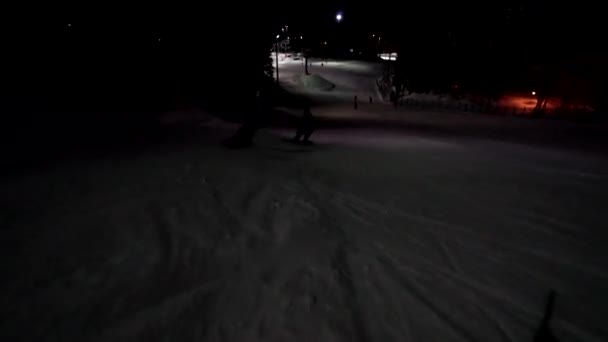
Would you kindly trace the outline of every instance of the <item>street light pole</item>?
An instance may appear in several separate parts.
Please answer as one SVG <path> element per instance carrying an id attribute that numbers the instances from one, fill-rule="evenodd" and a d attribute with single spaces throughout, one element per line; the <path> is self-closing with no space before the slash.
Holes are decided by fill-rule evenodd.
<path id="1" fill-rule="evenodd" d="M 276 37 L 275 44 L 275 50 L 276 68 L 276 83 L 278 86 L 279 82 L 279 65 L 278 46 L 278 40 L 280 36 L 281 35 L 277 35 Z"/>

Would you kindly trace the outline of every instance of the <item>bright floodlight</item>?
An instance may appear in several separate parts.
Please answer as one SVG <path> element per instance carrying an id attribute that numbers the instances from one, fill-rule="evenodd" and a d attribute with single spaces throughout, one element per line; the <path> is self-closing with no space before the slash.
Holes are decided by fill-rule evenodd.
<path id="1" fill-rule="evenodd" d="M 537 92 L 533 91 L 531 93 L 533 96 L 537 94 L 535 93 Z"/>
<path id="2" fill-rule="evenodd" d="M 339 22 L 343 19 L 343 17 L 342 13 L 337 13 L 336 16 L 336 21 Z"/>
<path id="3" fill-rule="evenodd" d="M 276 35 L 276 39 L 279 39 L 280 35 Z"/>

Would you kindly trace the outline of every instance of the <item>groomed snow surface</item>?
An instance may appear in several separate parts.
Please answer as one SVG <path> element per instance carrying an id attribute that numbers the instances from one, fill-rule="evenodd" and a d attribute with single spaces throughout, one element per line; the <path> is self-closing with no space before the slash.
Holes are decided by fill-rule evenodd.
<path id="1" fill-rule="evenodd" d="M 600 153 L 469 136 L 466 116 L 411 114 L 410 124 L 425 116 L 424 128 L 458 120 L 448 135 L 413 129 L 402 131 L 360 127 L 321 129 L 313 135 L 315 146 L 295 146 L 280 139 L 293 131 L 279 130 L 260 132 L 252 149 L 227 151 L 217 145 L 237 128 L 211 119 L 200 123 L 195 134 L 177 143 L 134 155 L 65 162 L 1 182 L 2 280 L 0 291 L 0 340 L 5 341 L 531 341 L 540 324 L 549 290 L 558 292 L 550 328 L 561 341 L 604 341 L 608 339 L 608 268 L 606 208 L 608 201 L 608 163 Z M 541 135 L 556 125 L 526 120 Z M 515 127 L 503 118 L 485 118 L 487 125 Z"/>

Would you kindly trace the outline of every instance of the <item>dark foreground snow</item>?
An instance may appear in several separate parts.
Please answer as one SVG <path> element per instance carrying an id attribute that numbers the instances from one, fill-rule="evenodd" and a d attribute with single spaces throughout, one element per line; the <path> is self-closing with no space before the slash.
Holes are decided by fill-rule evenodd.
<path id="1" fill-rule="evenodd" d="M 0 340 L 5 341 L 530 341 L 541 320 L 545 297 L 551 289 L 558 293 L 552 326 L 560 341 L 605 341 L 608 337 L 605 321 L 608 316 L 608 236 L 605 207 L 608 202 L 608 163 L 596 155 L 583 155 L 563 150 L 478 140 L 462 140 L 410 134 L 397 135 L 329 129 L 315 134 L 318 144 L 312 148 L 289 145 L 273 135 L 263 134 L 251 151 L 225 151 L 213 143 L 185 144 L 128 157 L 61 163 L 49 169 L 2 182 L 2 283 L 0 289 Z M 231 127 L 215 128 L 219 136 L 229 134 Z"/>

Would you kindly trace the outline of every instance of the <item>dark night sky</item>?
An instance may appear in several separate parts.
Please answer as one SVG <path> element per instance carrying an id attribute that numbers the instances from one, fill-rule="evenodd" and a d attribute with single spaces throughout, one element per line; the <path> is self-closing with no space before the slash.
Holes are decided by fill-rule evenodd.
<path id="1" fill-rule="evenodd" d="M 339 38 L 341 42 L 362 40 L 372 33 L 380 33 L 390 45 L 401 45 L 415 39 L 427 39 L 434 33 L 448 33 L 484 40 L 484 35 L 497 33 L 519 39 L 511 44 L 514 49 L 527 45 L 533 46 L 546 39 L 570 46 L 583 45 L 592 50 L 603 48 L 600 33 L 602 18 L 597 4 L 578 1 L 562 4 L 546 1 L 507 0 L 482 2 L 476 1 L 386 1 L 336 0 L 326 1 L 314 0 L 299 3 L 279 1 L 271 1 L 239 4 L 232 2 L 192 3 L 171 1 L 129 2 L 78 3 L 28 4 L 19 9 L 5 11 L 3 34 L 26 49 L 58 39 L 65 39 L 67 22 L 73 24 L 72 35 L 86 36 L 78 43 L 95 45 L 95 42 L 132 48 L 144 47 L 160 37 L 185 40 L 192 39 L 193 43 L 207 41 L 212 45 L 218 41 L 231 40 L 234 46 L 248 48 L 248 36 L 255 33 L 274 35 L 266 32 L 277 31 L 281 25 L 289 25 L 292 32 L 320 41 Z M 344 21 L 338 25 L 334 19 L 336 11 L 344 11 Z M 529 38 L 521 41 L 522 36 Z"/>

